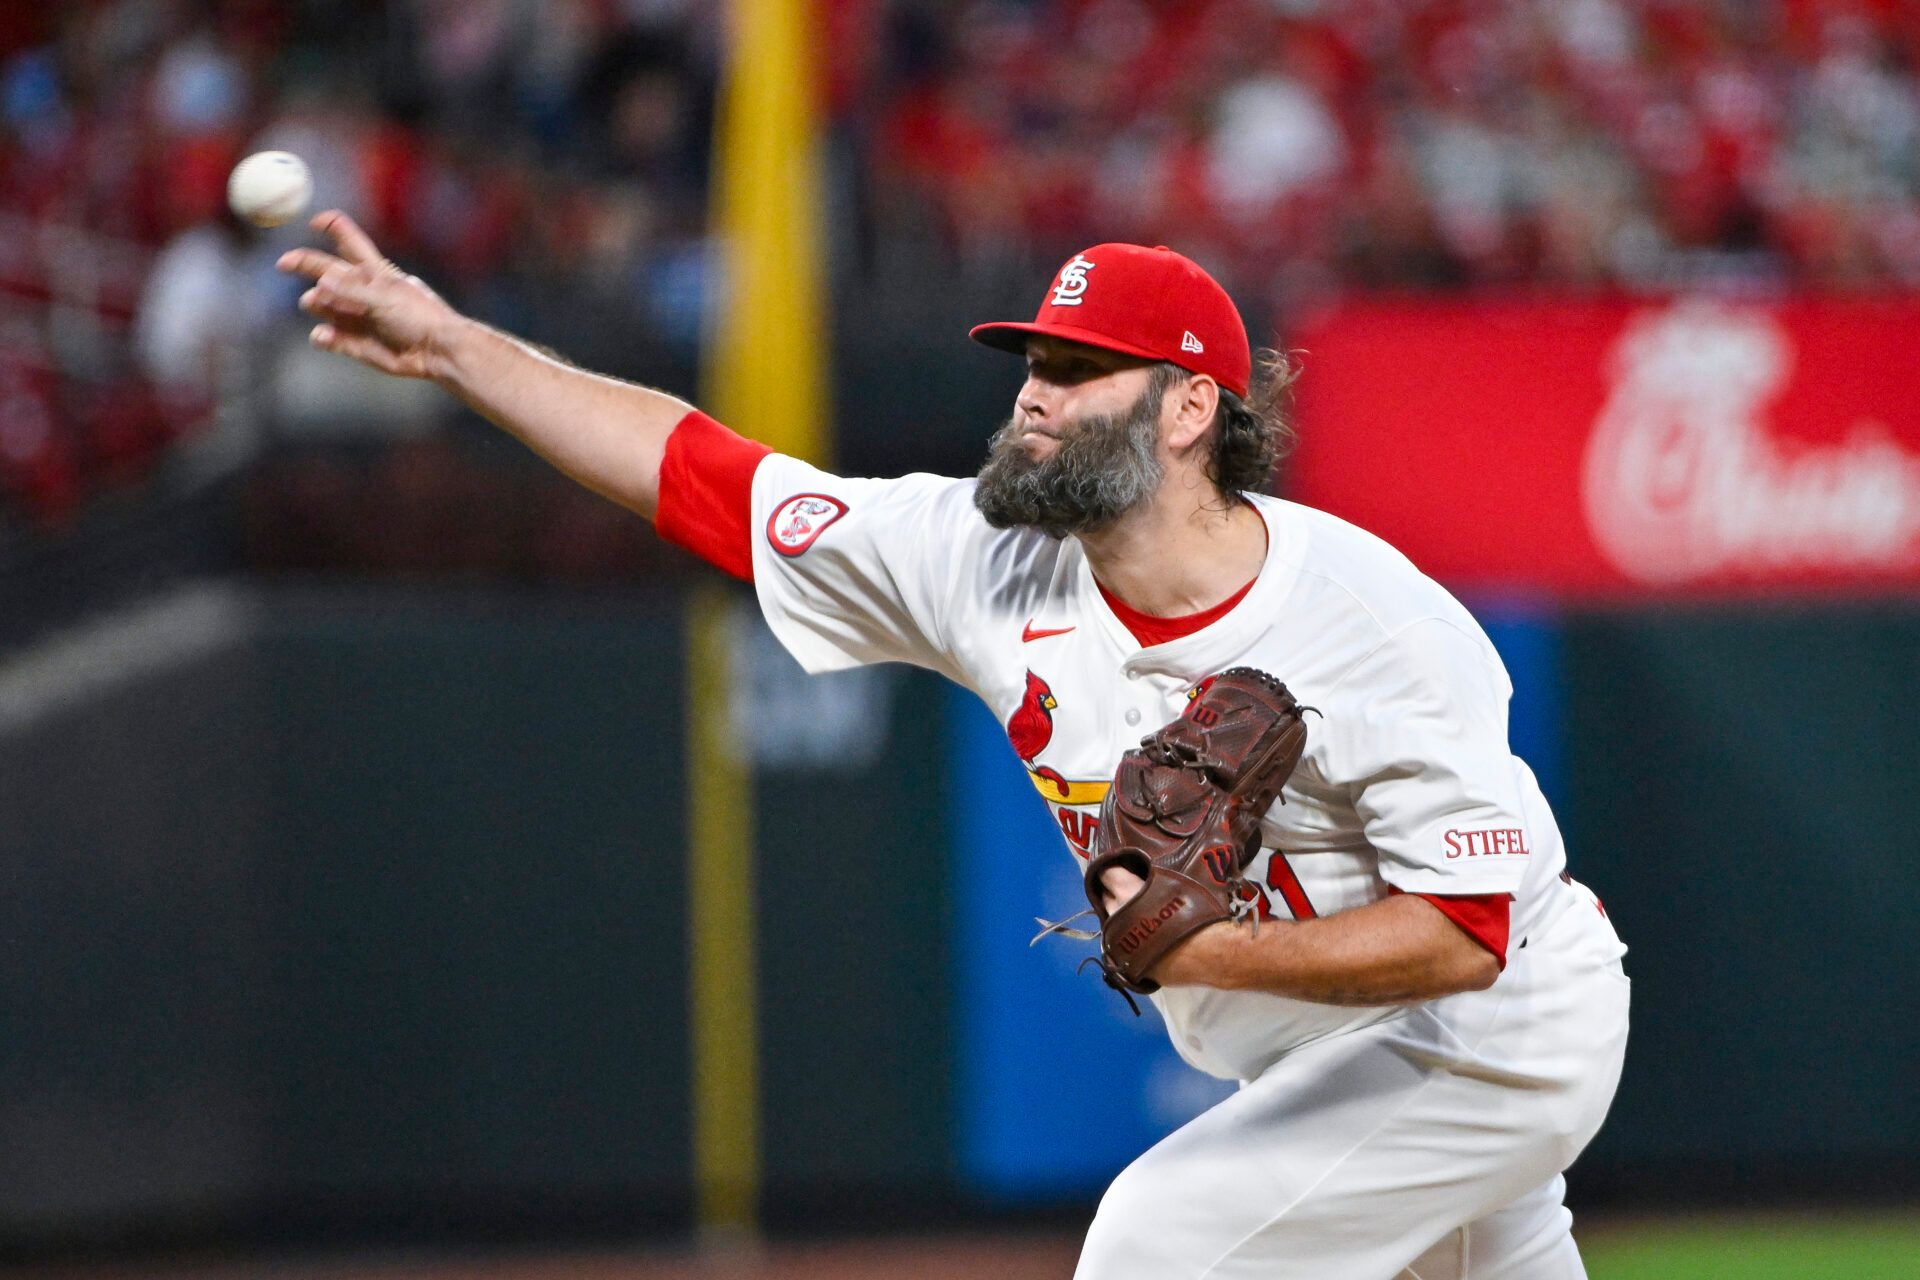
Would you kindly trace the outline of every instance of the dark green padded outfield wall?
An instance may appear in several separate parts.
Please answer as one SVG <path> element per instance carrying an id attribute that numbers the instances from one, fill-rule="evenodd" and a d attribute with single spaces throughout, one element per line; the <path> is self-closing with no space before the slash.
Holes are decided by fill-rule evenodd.
<path id="1" fill-rule="evenodd" d="M 683 604 L 673 595 L 342 591 L 244 590 L 240 635 L 0 736 L 0 935 L 15 961 L 0 969 L 0 1244 L 130 1233 L 134 1239 L 273 1237 L 334 1241 L 563 1232 L 624 1235 L 685 1227 L 689 1209 Z M 865 1222 L 942 1208 L 950 1185 L 941 706 L 933 676 L 901 669 L 810 682 L 762 631 L 741 657 L 746 729 L 768 743 L 755 794 L 761 837 L 757 883 L 738 886 L 758 914 L 767 1218 L 796 1224 L 833 1209 Z"/>
<path id="2" fill-rule="evenodd" d="M 0 737 L 0 1244 L 128 1232 L 183 1239 L 296 1238 L 346 1244 L 438 1234 L 470 1239 L 679 1229 L 688 1215 L 682 602 L 676 596 L 246 590 L 252 619 L 242 639 L 36 718 Z M 1632 948 L 1636 1024 L 1619 1104 L 1573 1181 L 1577 1200 L 1622 1204 L 1844 1188 L 1920 1194 L 1920 958 L 1914 832 L 1920 829 L 1920 608 L 1833 607 L 1576 614 L 1559 636 L 1566 734 L 1564 819 L 1578 874 L 1599 889 Z M 759 748 L 757 917 L 768 1219 L 778 1224 L 928 1220 L 968 1208 L 955 1191 L 945 698 L 933 676 L 896 667 L 821 695 L 762 634 L 739 674 Z"/>
<path id="3" fill-rule="evenodd" d="M 640 597 L 590 601 L 529 595 L 247 592 L 249 621 L 240 640 L 48 716 L 0 742 L 0 811 L 5 817 L 0 933 L 19 958 L 0 975 L 0 1238 L 56 1240 L 127 1231 L 188 1238 L 280 1233 L 325 1239 L 540 1226 L 669 1225 L 685 1219 L 687 1167 L 681 640 L 677 599 Z"/>
<path id="4" fill-rule="evenodd" d="M 1579 615 L 1565 633 L 1569 842 L 1583 874 L 1601 893 L 1632 952 L 1625 962 L 1636 986 L 1628 1066 L 1612 1117 L 1588 1158 L 1603 1187 L 1620 1198 L 1760 1194 L 1779 1187 L 1913 1196 L 1920 1188 L 1920 827 L 1920 608 L 1889 606 L 1751 607 Z"/>

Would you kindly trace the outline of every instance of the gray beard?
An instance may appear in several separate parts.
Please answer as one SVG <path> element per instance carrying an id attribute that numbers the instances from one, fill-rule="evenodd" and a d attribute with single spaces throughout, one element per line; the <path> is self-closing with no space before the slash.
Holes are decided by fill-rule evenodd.
<path id="1" fill-rule="evenodd" d="M 1066 426 L 1050 456 L 1036 461 L 1021 444 L 1015 414 L 991 438 L 988 459 L 979 473 L 973 502 L 989 524 L 995 528 L 1032 527 L 1056 539 L 1104 527 L 1149 499 L 1158 488 L 1164 473 L 1156 453 L 1162 389 L 1150 387 L 1128 410 L 1082 418 Z"/>

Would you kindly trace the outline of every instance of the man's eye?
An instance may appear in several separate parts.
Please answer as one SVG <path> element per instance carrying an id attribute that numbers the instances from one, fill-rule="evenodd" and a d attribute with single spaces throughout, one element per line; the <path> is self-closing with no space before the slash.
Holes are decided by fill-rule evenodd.
<path id="1" fill-rule="evenodd" d="M 1026 363 L 1029 376 L 1037 376 L 1054 381 L 1079 381 L 1100 375 L 1104 369 L 1093 359 L 1078 357 L 1055 359 L 1031 359 Z"/>

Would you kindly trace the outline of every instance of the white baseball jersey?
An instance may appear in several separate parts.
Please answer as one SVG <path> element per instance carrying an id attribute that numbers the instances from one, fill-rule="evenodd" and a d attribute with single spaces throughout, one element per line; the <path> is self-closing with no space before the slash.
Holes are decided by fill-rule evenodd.
<path id="1" fill-rule="evenodd" d="M 1262 849 L 1247 871 L 1277 918 L 1332 914 L 1400 891 L 1452 895 L 1513 894 L 1512 938 L 1538 935 L 1555 915 L 1591 897 L 1565 883 L 1562 839 L 1531 772 L 1507 747 L 1507 704 L 1512 688 L 1495 649 L 1466 609 L 1386 543 L 1330 515 L 1267 496 L 1250 496 L 1269 533 L 1265 564 L 1245 597 L 1219 620 L 1172 642 L 1143 648 L 1102 598 L 1079 542 L 1024 529 L 993 530 L 975 510 L 972 481 L 916 474 L 896 479 L 845 479 L 776 453 L 759 464 L 752 485 L 754 586 L 772 631 L 809 672 L 893 659 L 929 667 L 977 693 L 1001 720 L 1076 858 L 1087 858 L 1100 805 L 1123 751 L 1183 711 L 1199 681 L 1230 666 L 1251 665 L 1279 677 L 1302 703 L 1312 707 L 1305 756 L 1263 824 Z M 1346 1008 L 1257 993 L 1180 986 L 1153 996 L 1182 1057 L 1214 1076 L 1251 1080 L 1287 1051 L 1330 1035 L 1403 1016 L 1404 1008 Z"/>

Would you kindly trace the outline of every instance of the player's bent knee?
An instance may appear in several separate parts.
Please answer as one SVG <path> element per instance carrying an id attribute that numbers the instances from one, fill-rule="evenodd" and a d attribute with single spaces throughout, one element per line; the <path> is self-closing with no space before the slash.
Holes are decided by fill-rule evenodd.
<path id="1" fill-rule="evenodd" d="M 1175 1243 L 1182 1237 L 1177 1225 L 1181 1214 L 1179 1195 L 1136 1162 L 1117 1177 L 1103 1196 L 1083 1246 L 1074 1280 L 1174 1280 L 1197 1273 L 1198 1259 L 1180 1256 Z"/>

